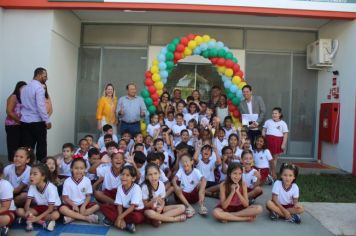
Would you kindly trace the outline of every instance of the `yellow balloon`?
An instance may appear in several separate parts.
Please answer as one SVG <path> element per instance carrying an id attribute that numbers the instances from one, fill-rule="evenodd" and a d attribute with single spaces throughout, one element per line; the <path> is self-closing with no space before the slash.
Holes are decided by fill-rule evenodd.
<path id="1" fill-rule="evenodd" d="M 229 68 L 225 70 L 225 74 L 227 77 L 231 77 L 233 74 L 233 70 Z"/>
<path id="2" fill-rule="evenodd" d="M 161 96 L 163 94 L 163 90 L 162 89 L 158 89 L 160 90 L 157 90 L 158 95 Z"/>
<path id="3" fill-rule="evenodd" d="M 193 50 L 196 46 L 197 48 L 197 44 L 196 41 L 193 40 L 189 41 L 188 46 L 188 47 Z"/>
<path id="4" fill-rule="evenodd" d="M 158 66 L 154 65 L 153 65 L 150 70 L 153 74 L 157 73 L 159 70 Z"/>
<path id="5" fill-rule="evenodd" d="M 210 36 L 208 35 L 203 35 L 203 42 L 208 42 L 210 40 Z"/>
<path id="6" fill-rule="evenodd" d="M 146 123 L 142 120 L 140 124 L 141 131 L 146 131 L 147 127 Z"/>
<path id="7" fill-rule="evenodd" d="M 190 56 L 192 54 L 192 50 L 188 47 L 186 47 L 184 51 L 184 55 L 186 56 Z"/>
<path id="8" fill-rule="evenodd" d="M 232 82 L 236 85 L 237 85 L 241 82 L 241 78 L 239 76 L 235 76 L 232 78 Z"/>
<path id="9" fill-rule="evenodd" d="M 242 82 L 238 84 L 238 87 L 241 89 L 246 85 L 248 84 L 246 82 Z"/>
<path id="10" fill-rule="evenodd" d="M 218 66 L 218 71 L 220 74 L 224 74 L 226 69 L 224 66 Z"/>
<path id="11" fill-rule="evenodd" d="M 154 65 L 158 65 L 159 63 L 160 62 L 156 59 L 154 59 L 152 63 Z"/>
<path id="12" fill-rule="evenodd" d="M 156 82 L 160 81 L 160 75 L 157 73 L 156 73 L 152 75 L 152 79 L 155 83 Z"/>
<path id="13" fill-rule="evenodd" d="M 198 35 L 198 36 L 195 37 L 195 40 L 198 45 L 199 45 L 203 42 L 203 38 L 202 37 Z"/>
<path id="14" fill-rule="evenodd" d="M 160 81 L 156 82 L 154 84 L 157 90 L 162 90 L 164 86 L 162 82 Z"/>

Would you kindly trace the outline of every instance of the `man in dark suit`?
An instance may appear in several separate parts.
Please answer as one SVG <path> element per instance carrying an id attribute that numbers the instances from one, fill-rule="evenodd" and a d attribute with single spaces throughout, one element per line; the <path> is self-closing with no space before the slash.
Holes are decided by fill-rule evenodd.
<path id="1" fill-rule="evenodd" d="M 250 122 L 249 126 L 248 127 L 248 135 L 252 143 L 252 144 L 254 148 L 254 142 L 256 137 L 261 135 L 261 128 L 263 124 L 261 123 L 263 122 L 265 117 L 266 109 L 263 99 L 259 96 L 252 95 L 252 87 L 249 85 L 245 85 L 242 89 L 243 95 L 245 99 L 241 101 L 239 109 L 241 114 L 258 114 L 258 119 L 254 122 Z"/>

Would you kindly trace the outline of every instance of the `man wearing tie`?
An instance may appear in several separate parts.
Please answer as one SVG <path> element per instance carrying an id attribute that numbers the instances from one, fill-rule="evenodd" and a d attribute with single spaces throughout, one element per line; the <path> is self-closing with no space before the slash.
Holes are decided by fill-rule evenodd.
<path id="1" fill-rule="evenodd" d="M 266 109 L 263 99 L 259 96 L 253 96 L 252 93 L 252 87 L 249 85 L 245 85 L 242 89 L 243 95 L 245 99 L 241 101 L 239 109 L 241 114 L 257 114 L 258 116 L 257 120 L 252 122 L 249 122 L 248 129 L 248 135 L 250 139 L 253 146 L 254 148 L 254 143 L 256 138 L 262 134 L 261 131 L 260 127 L 262 127 L 262 123 L 265 117 Z"/>
<path id="2" fill-rule="evenodd" d="M 120 133 L 121 135 L 125 131 L 129 131 L 132 137 L 136 134 L 140 132 L 140 121 L 142 117 L 145 117 L 147 110 L 146 106 L 145 106 L 143 98 L 136 95 L 137 91 L 136 85 L 134 83 L 130 83 L 126 86 L 127 92 L 128 90 L 127 96 L 121 96 L 118 102 L 116 111 L 120 120 L 121 120 Z"/>

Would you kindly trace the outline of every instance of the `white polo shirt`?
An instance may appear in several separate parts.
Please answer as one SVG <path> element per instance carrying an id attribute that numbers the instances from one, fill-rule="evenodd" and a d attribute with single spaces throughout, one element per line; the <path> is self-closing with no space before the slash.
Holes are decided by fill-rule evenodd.
<path id="1" fill-rule="evenodd" d="M 222 149 L 226 146 L 228 146 L 228 140 L 224 138 L 221 142 L 218 138 L 214 138 L 214 144 L 218 151 L 219 155 L 222 155 Z"/>
<path id="2" fill-rule="evenodd" d="M 183 123 L 182 125 L 175 124 L 174 126 L 173 124 L 172 131 L 174 135 L 174 144 L 176 145 L 180 143 L 181 141 L 180 132 L 185 129 L 186 129 L 186 127 Z M 180 136 L 176 136 L 176 134 L 178 135 Z"/>
<path id="3" fill-rule="evenodd" d="M 257 181 L 257 176 L 256 178 L 255 174 L 257 171 L 256 169 L 252 169 L 248 172 L 244 171 L 242 177 L 243 180 L 246 184 L 249 189 L 250 187 L 250 189 L 254 187 L 254 185 Z"/>
<path id="4" fill-rule="evenodd" d="M 214 182 L 215 182 L 214 170 L 215 168 L 216 161 L 216 157 L 211 155 L 208 163 L 203 162 L 202 159 L 201 154 L 200 154 L 198 159 L 198 163 L 197 163 L 196 167 L 200 172 L 207 180 L 207 181 Z"/>
<path id="5" fill-rule="evenodd" d="M 269 150 L 267 149 L 266 149 L 259 151 L 255 150 L 254 149 L 253 154 L 255 165 L 258 168 L 269 168 L 269 161 L 271 161 L 273 159 L 271 154 Z"/>
<path id="6" fill-rule="evenodd" d="M 125 208 L 129 208 L 132 204 L 136 206 L 135 210 L 140 210 L 144 209 L 144 205 L 143 201 L 141 188 L 137 184 L 133 184 L 128 190 L 125 190 L 123 186 L 121 184 L 118 188 L 116 196 L 115 203 L 117 205 L 121 205 Z"/>
<path id="7" fill-rule="evenodd" d="M 61 159 L 60 162 L 59 171 L 59 175 L 64 176 L 70 177 L 72 175 L 71 170 L 71 166 L 72 160 L 68 163 L 65 162 L 64 159 Z"/>
<path id="8" fill-rule="evenodd" d="M 281 204 L 284 205 L 293 204 L 293 199 L 295 199 L 299 198 L 299 189 L 297 185 L 298 184 L 293 183 L 289 189 L 285 189 L 283 186 L 282 181 L 278 180 L 274 183 L 272 190 L 272 194 L 278 195 L 278 199 Z"/>
<path id="9" fill-rule="evenodd" d="M 147 132 L 150 136 L 154 137 L 157 129 L 159 130 L 160 128 L 160 123 L 158 123 L 154 125 L 150 124 L 147 126 Z"/>
<path id="10" fill-rule="evenodd" d="M 121 183 L 120 174 L 116 175 L 115 174 L 112 167 L 108 165 L 102 168 L 103 174 L 104 181 L 103 179 L 102 189 L 107 190 L 117 189 L 118 187 Z"/>
<path id="11" fill-rule="evenodd" d="M 72 200 L 77 206 L 81 205 L 85 202 L 86 196 L 91 195 L 93 192 L 91 182 L 88 178 L 84 176 L 83 178 L 77 181 L 72 177 L 66 179 L 63 185 L 63 191 L 62 195 L 64 196 L 68 196 L 70 200 Z"/>
<path id="12" fill-rule="evenodd" d="M 161 181 L 159 181 L 158 187 L 155 191 L 153 188 L 152 197 L 153 198 L 154 198 L 158 197 L 164 199 L 166 195 L 166 192 L 164 183 Z M 142 192 L 143 200 L 150 200 L 149 197 L 149 192 L 148 188 L 146 184 L 145 183 L 142 187 Z"/>
<path id="13" fill-rule="evenodd" d="M 34 199 L 37 205 L 43 205 L 48 206 L 50 205 L 59 206 L 61 205 L 61 201 L 59 197 L 57 187 L 53 184 L 49 182 L 47 182 L 43 190 L 39 190 L 36 185 L 30 185 L 28 193 L 27 198 Z"/>
<path id="14" fill-rule="evenodd" d="M 268 119 L 264 124 L 263 128 L 267 129 L 266 130 L 266 135 L 271 135 L 279 137 L 283 137 L 283 134 L 289 132 L 287 125 L 283 120 L 277 121 L 272 120 L 274 119 Z"/>
<path id="15" fill-rule="evenodd" d="M 29 185 L 30 176 L 31 168 L 30 166 L 26 165 L 26 167 L 24 171 L 21 175 L 18 176 L 16 173 L 15 165 L 14 164 L 10 164 L 4 168 L 3 175 L 4 173 L 4 179 L 8 180 L 14 188 L 16 188 L 20 186 L 22 184 Z"/>
<path id="16" fill-rule="evenodd" d="M 9 211 L 15 211 L 16 209 L 16 207 L 14 203 L 13 197 L 13 193 L 14 189 L 10 182 L 6 180 L 2 179 L 0 179 L 0 201 L 2 206 L 3 202 L 10 201 L 11 201 Z"/>
<path id="17" fill-rule="evenodd" d="M 190 193 L 191 192 L 195 189 L 200 182 L 202 180 L 203 176 L 199 170 L 195 168 L 192 171 L 189 175 L 186 174 L 183 168 L 180 168 L 176 174 L 177 177 L 180 182 L 180 186 L 184 192 Z"/>

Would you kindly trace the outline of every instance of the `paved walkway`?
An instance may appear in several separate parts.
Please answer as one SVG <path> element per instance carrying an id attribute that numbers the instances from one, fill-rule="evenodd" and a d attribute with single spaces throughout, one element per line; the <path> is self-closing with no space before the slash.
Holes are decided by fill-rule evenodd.
<path id="1" fill-rule="evenodd" d="M 155 236 L 159 235 L 174 236 L 186 236 L 191 235 L 196 236 L 219 235 L 263 235 L 284 236 L 288 234 L 288 236 L 304 236 L 311 235 L 316 236 L 318 235 L 323 236 L 334 235 L 329 231 L 315 218 L 307 212 L 302 215 L 302 223 L 298 225 L 282 221 L 272 222 L 268 217 L 267 210 L 262 215 L 258 217 L 256 221 L 251 223 L 244 222 L 240 223 L 231 223 L 223 224 L 215 221 L 211 215 L 204 217 L 197 215 L 183 223 L 167 224 L 162 224 L 159 229 L 154 228 L 149 225 L 141 225 L 136 228 L 136 235 Z M 31 233 L 26 233 L 23 226 L 16 225 L 10 232 L 9 236 L 22 235 L 30 236 L 35 235 L 41 236 L 46 235 L 59 235 L 63 236 L 68 235 L 74 236 L 89 235 L 108 235 L 108 236 L 120 234 L 129 235 L 129 234 L 113 228 L 109 228 L 101 225 L 94 225 L 80 224 L 79 222 L 68 225 L 63 225 L 59 224 L 56 228 L 55 232 L 50 233 L 39 229 Z M 256 204 L 264 204 L 267 199 L 271 196 L 271 186 L 265 186 L 264 189 L 265 192 L 261 198 L 257 199 Z M 216 206 L 218 200 L 207 198 L 207 205 L 210 211 Z"/>

